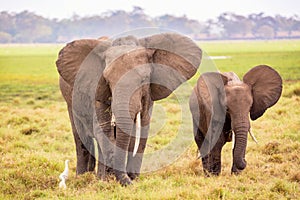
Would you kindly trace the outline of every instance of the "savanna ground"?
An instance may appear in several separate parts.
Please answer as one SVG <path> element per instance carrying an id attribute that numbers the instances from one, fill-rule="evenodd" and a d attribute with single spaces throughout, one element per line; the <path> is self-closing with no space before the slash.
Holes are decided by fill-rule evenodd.
<path id="1" fill-rule="evenodd" d="M 196 159 L 197 151 L 194 143 L 191 122 L 184 126 L 184 133 L 187 138 L 189 148 L 185 149 L 180 157 L 166 167 L 150 173 L 143 173 L 133 186 L 122 187 L 111 177 L 108 182 L 99 181 L 92 173 L 76 177 L 75 172 L 76 162 L 75 149 L 66 107 L 58 88 L 58 76 L 55 66 L 58 51 L 64 45 L 0 45 L 0 199 L 178 199 L 300 199 L 300 59 L 300 41 L 292 40 L 284 41 L 265 41 L 203 42 L 199 43 L 203 50 L 212 56 L 230 56 L 226 59 L 220 59 L 214 61 L 219 71 L 235 71 L 241 78 L 251 67 L 261 64 L 267 64 L 275 68 L 282 76 L 284 80 L 284 87 L 282 96 L 277 104 L 266 112 L 263 117 L 251 123 L 253 131 L 259 143 L 255 144 L 249 137 L 246 155 L 247 167 L 238 177 L 230 174 L 232 158 L 230 142 L 225 145 L 222 154 L 222 171 L 219 177 L 205 178 L 202 170 L 201 161 Z M 155 151 L 165 146 L 176 137 L 183 114 L 190 116 L 189 112 L 183 111 L 174 94 L 167 99 L 156 103 L 152 121 L 153 125 L 146 150 L 148 152 Z M 70 171 L 66 190 L 58 189 L 59 181 L 58 177 L 64 168 L 65 159 L 70 159 Z M 199 76 L 198 72 L 189 83 L 192 87 Z M 189 99 L 188 91 L 183 92 L 184 99 Z M 160 115 L 164 115 L 165 119 L 161 125 Z"/>

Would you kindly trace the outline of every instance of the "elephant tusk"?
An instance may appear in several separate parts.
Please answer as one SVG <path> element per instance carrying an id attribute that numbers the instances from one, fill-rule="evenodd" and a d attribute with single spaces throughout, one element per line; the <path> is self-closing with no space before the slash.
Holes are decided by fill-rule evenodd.
<path id="1" fill-rule="evenodd" d="M 113 127 L 117 126 L 116 125 L 116 122 L 114 114 L 112 112 L 111 125 Z"/>
<path id="2" fill-rule="evenodd" d="M 232 149 L 234 149 L 235 145 L 235 134 L 233 130 L 232 132 Z"/>
<path id="3" fill-rule="evenodd" d="M 201 154 L 199 149 L 197 149 L 197 153 L 196 158 L 197 160 L 201 158 L 202 158 Z"/>
<path id="4" fill-rule="evenodd" d="M 249 133 L 254 142 L 257 144 L 259 142 L 257 140 L 251 131 L 251 129 L 249 129 Z"/>
<path id="5" fill-rule="evenodd" d="M 136 154 L 139 146 L 141 134 L 141 115 L 139 111 L 136 117 L 136 135 L 134 148 L 133 152 L 133 156 L 134 158 Z"/>

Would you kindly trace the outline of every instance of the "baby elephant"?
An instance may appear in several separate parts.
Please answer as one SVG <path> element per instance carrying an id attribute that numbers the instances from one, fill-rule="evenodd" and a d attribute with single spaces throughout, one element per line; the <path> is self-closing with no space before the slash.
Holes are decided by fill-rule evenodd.
<path id="1" fill-rule="evenodd" d="M 282 80 L 280 76 L 275 70 L 268 66 L 264 65 L 253 67 L 243 78 L 242 82 L 235 73 L 231 72 L 223 73 L 211 72 L 201 75 L 196 85 L 190 98 L 190 109 L 193 117 L 194 137 L 202 158 L 203 169 L 206 175 L 219 175 L 221 168 L 221 150 L 225 143 L 233 140 L 234 145 L 233 152 L 233 162 L 231 172 L 237 174 L 246 168 L 246 164 L 245 155 L 247 143 L 247 137 L 248 131 L 251 135 L 250 128 L 250 123 L 248 115 L 250 111 L 250 117 L 253 121 L 262 116 L 266 109 L 274 105 L 278 100 L 281 95 L 282 89 Z"/>

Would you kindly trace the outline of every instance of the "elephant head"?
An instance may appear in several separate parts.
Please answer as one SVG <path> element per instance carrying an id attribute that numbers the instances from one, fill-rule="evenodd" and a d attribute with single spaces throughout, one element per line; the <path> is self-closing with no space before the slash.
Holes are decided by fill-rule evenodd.
<path id="1" fill-rule="evenodd" d="M 253 68 L 245 74 L 242 82 L 235 73 L 231 72 L 222 74 L 220 73 L 212 72 L 201 75 L 190 99 L 190 105 L 194 123 L 194 131 L 195 139 L 202 157 L 204 171 L 219 175 L 221 167 L 221 150 L 223 146 L 227 141 L 231 141 L 232 131 L 234 134 L 233 163 L 232 168 L 232 173 L 238 173 L 246 167 L 245 155 L 247 143 L 247 135 L 250 130 L 249 112 L 251 120 L 255 120 L 263 115 L 266 110 L 277 102 L 282 92 L 282 80 L 280 76 L 275 70 L 268 66 L 264 65 L 260 65 Z"/>
<path id="2" fill-rule="evenodd" d="M 196 72 L 201 60 L 202 53 L 198 46 L 190 39 L 184 36 L 173 33 L 164 33 L 142 38 L 137 38 L 133 36 L 128 36 L 112 40 L 80 40 L 72 42 L 62 49 L 56 64 L 61 77 L 73 88 L 73 114 L 76 113 L 76 117 L 83 121 L 85 129 L 88 134 L 84 133 L 78 133 L 83 141 L 86 134 L 96 138 L 100 145 L 104 142 L 97 138 L 101 134 L 110 135 L 111 129 L 107 126 L 112 120 L 115 125 L 115 144 L 113 152 L 113 166 L 116 177 L 123 185 L 130 184 L 135 175 L 139 173 L 144 149 L 146 144 L 153 101 L 159 100 L 167 97 L 182 83 L 192 77 Z M 97 115 L 101 129 L 103 133 L 93 131 L 95 128 L 93 122 L 93 110 L 96 101 L 100 110 L 97 110 Z M 101 152 L 106 151 L 102 147 Z"/>

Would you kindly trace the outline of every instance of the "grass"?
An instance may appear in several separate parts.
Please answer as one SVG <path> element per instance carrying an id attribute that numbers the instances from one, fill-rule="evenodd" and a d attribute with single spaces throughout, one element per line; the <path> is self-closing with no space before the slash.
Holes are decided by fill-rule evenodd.
<path id="1" fill-rule="evenodd" d="M 202 47 L 208 55 L 213 56 L 228 56 L 228 59 L 220 60 L 216 60 L 208 64 L 212 65 L 214 64 L 222 71 L 234 71 L 240 78 L 251 68 L 257 65 L 264 64 L 271 66 L 277 70 L 285 80 L 298 80 L 300 76 L 300 59 L 299 55 L 300 49 L 300 40 L 285 40 L 281 41 L 249 41 L 245 42 L 241 41 L 215 42 L 199 42 L 200 47 Z"/>
<path id="2" fill-rule="evenodd" d="M 0 199 L 297 199 L 300 195 L 300 158 L 299 154 L 300 144 L 300 103 L 300 41 L 283 41 L 269 41 L 201 42 L 200 45 L 204 51 L 214 56 L 222 55 L 231 57 L 229 59 L 209 61 L 204 61 L 217 66 L 220 71 L 235 71 L 241 77 L 252 67 L 258 64 L 269 64 L 279 71 L 284 80 L 284 88 L 282 96 L 277 104 L 266 112 L 261 118 L 251 124 L 255 135 L 260 143 L 256 144 L 249 138 L 246 156 L 248 163 L 247 167 L 241 175 L 233 177 L 230 173 L 232 160 L 231 143 L 225 144 L 222 154 L 222 171 L 219 177 L 204 178 L 201 161 L 196 159 L 197 152 L 193 137 L 189 110 L 185 107 L 191 90 L 198 77 L 199 73 L 183 87 L 179 89 L 168 98 L 157 102 L 154 108 L 150 135 L 146 150 L 148 155 L 162 148 L 180 150 L 178 155 L 171 154 L 166 160 L 171 162 L 167 166 L 155 171 L 141 174 L 139 180 L 135 181 L 133 186 L 121 187 L 111 176 L 108 182 L 99 181 L 93 174 L 87 174 L 75 177 L 76 159 L 75 147 L 68 118 L 67 110 L 58 88 L 58 77 L 55 66 L 58 51 L 63 45 L 0 45 L 0 187 Z M 63 171 L 65 159 L 70 159 L 70 172 L 66 190 L 59 190 L 58 185 L 58 176 Z M 144 165 L 154 165 L 157 160 L 144 159 Z M 183 147 L 176 143 L 176 138 L 183 139 Z M 181 120 L 185 122 L 182 126 Z"/>

